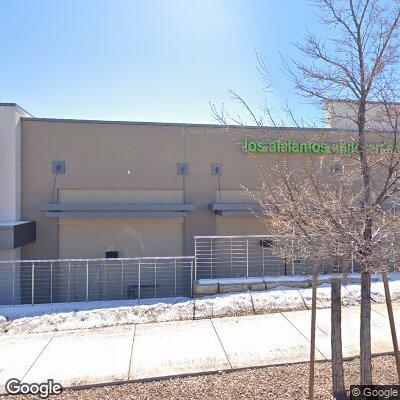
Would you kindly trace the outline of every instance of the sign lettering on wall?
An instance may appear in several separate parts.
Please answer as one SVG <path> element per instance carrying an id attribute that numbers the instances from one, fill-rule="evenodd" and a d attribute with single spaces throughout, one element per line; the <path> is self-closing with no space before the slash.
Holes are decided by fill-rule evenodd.
<path id="1" fill-rule="evenodd" d="M 293 153 L 314 154 L 337 153 L 358 153 L 358 145 L 354 141 L 331 143 L 325 143 L 309 141 L 303 141 L 299 142 L 295 141 L 282 141 L 280 140 L 270 141 L 247 139 L 243 140 L 243 151 L 253 153 Z M 395 147 L 388 143 L 382 142 L 384 143 L 372 143 L 366 145 L 366 149 L 370 151 L 395 151 L 400 153 L 400 144 Z"/>

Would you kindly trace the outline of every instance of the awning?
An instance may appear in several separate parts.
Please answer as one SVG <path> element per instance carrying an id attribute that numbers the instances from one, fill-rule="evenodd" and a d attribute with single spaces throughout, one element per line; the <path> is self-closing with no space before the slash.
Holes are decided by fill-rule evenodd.
<path id="1" fill-rule="evenodd" d="M 186 217 L 188 212 L 196 210 L 196 206 L 192 204 L 178 204 L 162 203 L 158 204 L 150 203 L 88 203 L 84 204 L 76 203 L 50 203 L 41 205 L 38 210 L 45 211 L 47 217 L 82 218 L 112 218 L 135 217 Z"/>
<path id="2" fill-rule="evenodd" d="M 10 221 L 8 222 L 0 222 L 0 249 L 15 249 L 30 243 L 36 240 L 36 221 Z"/>
<path id="3" fill-rule="evenodd" d="M 254 203 L 214 203 L 209 205 L 209 208 L 214 211 L 216 215 L 223 216 L 236 216 L 240 217 L 241 216 L 245 217 L 254 216 L 254 213 L 260 209 L 258 204 Z"/>

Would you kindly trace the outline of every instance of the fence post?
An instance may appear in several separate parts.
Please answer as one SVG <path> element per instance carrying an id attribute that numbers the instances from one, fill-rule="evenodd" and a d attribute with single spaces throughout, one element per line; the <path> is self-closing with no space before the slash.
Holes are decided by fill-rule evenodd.
<path id="1" fill-rule="evenodd" d="M 104 277 L 105 281 L 104 290 L 104 299 L 107 300 L 107 260 L 105 260 L 105 262 L 104 267 L 105 265 L 104 272 Z"/>
<path id="2" fill-rule="evenodd" d="M 292 269 L 292 275 L 293 277 L 295 273 L 294 258 L 293 260 L 294 244 L 292 240 L 292 255 L 291 259 Z M 286 275 L 286 272 L 285 273 Z"/>
<path id="3" fill-rule="evenodd" d="M 340 279 L 331 279 L 331 336 L 332 372 L 332 391 L 335 399 L 343 399 L 347 398 L 344 386 L 343 358 L 342 349 L 341 313 L 341 287 L 342 283 Z"/>
<path id="4" fill-rule="evenodd" d="M 175 257 L 174 268 L 174 284 L 175 298 L 177 294 L 177 261 Z"/>
<path id="5" fill-rule="evenodd" d="M 265 249 L 263 245 L 262 247 L 262 275 L 264 278 L 265 274 Z M 279 266 L 278 269 L 278 274 L 277 274 L 279 277 Z"/>
<path id="6" fill-rule="evenodd" d="M 13 305 L 15 305 L 15 261 L 13 264 L 13 274 L 12 291 Z"/>
<path id="7" fill-rule="evenodd" d="M 122 300 L 124 296 L 123 297 L 124 285 L 124 260 L 121 260 L 121 300 Z"/>
<path id="8" fill-rule="evenodd" d="M 398 380 L 400 383 L 400 360 L 399 349 L 396 330 L 395 322 L 393 313 L 393 309 L 388 279 L 387 272 L 382 273 L 387 309 L 390 325 L 392 340 L 394 353 L 395 357 Z"/>
<path id="9" fill-rule="evenodd" d="M 191 275 L 190 273 L 191 279 L 191 296 L 193 299 L 193 260 L 191 260 Z"/>
<path id="10" fill-rule="evenodd" d="M 194 251 L 195 255 L 194 253 L 195 259 L 195 268 L 196 266 L 195 270 L 197 267 L 197 260 L 196 262 L 197 258 L 197 237 L 194 237 Z M 196 272 L 195 273 L 196 275 Z"/>
<path id="11" fill-rule="evenodd" d="M 157 259 L 155 259 L 155 269 L 154 286 L 154 297 L 157 298 Z"/>
<path id="12" fill-rule="evenodd" d="M 231 277 L 233 277 L 233 238 L 231 238 L 230 241 L 230 261 L 231 273 Z"/>
<path id="13" fill-rule="evenodd" d="M 195 258 L 194 273 L 194 280 L 196 283 L 197 279 L 197 256 L 195 251 Z M 192 260 L 192 264 L 193 266 L 193 262 Z M 193 276 L 192 277 L 193 279 Z"/>
<path id="14" fill-rule="evenodd" d="M 249 275 L 249 252 L 248 243 L 248 239 L 246 239 L 246 276 L 248 279 Z"/>
<path id="15" fill-rule="evenodd" d="M 13 284 L 12 282 L 13 288 L 12 286 L 13 295 L 12 293 L 13 299 L 13 306 L 15 306 L 15 263 L 13 263 Z"/>
<path id="16" fill-rule="evenodd" d="M 213 238 L 212 237 L 210 242 L 211 244 L 210 253 L 211 271 L 211 280 L 213 277 Z"/>
<path id="17" fill-rule="evenodd" d="M 87 259 L 86 264 L 86 300 L 88 303 L 89 299 L 89 262 Z"/>
<path id="18" fill-rule="evenodd" d="M 67 301 L 69 304 L 70 300 L 70 287 L 71 271 L 71 263 L 69 260 L 68 265 L 68 286 Z"/>
<path id="19" fill-rule="evenodd" d="M 50 262 L 50 293 L 50 303 L 53 304 L 53 262 Z"/>
<path id="20" fill-rule="evenodd" d="M 141 296 L 141 262 L 139 259 L 138 272 L 138 300 L 140 300 Z"/>
<path id="21" fill-rule="evenodd" d="M 34 295 L 35 291 L 34 287 L 35 273 L 35 265 L 36 264 L 32 263 L 32 272 L 31 289 L 31 304 L 34 305 Z"/>

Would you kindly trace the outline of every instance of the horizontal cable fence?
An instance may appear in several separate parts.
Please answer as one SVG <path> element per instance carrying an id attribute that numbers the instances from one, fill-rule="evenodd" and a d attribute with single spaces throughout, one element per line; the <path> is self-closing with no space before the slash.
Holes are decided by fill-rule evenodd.
<path id="1" fill-rule="evenodd" d="M 195 236 L 195 280 L 202 279 L 235 278 L 273 276 L 289 276 L 310 274 L 312 267 L 312 260 L 286 260 L 277 256 L 273 252 L 273 246 L 275 237 L 271 235 L 248 235 L 246 236 Z M 318 262 L 318 272 L 322 274 L 340 272 L 344 269 L 339 259 L 326 259 Z M 359 272 L 356 263 L 351 262 L 350 267 L 350 272 Z"/>
<path id="2" fill-rule="evenodd" d="M 169 297 L 192 296 L 193 269 L 194 257 L 144 257 L 140 258 L 92 259 L 36 260 L 0 261 L 0 304 L 35 304 L 69 302 L 139 299 Z"/>

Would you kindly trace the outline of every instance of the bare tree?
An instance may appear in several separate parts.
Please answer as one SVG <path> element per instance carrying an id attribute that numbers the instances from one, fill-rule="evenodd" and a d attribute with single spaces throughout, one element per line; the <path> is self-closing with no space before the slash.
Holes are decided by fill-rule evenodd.
<path id="1" fill-rule="evenodd" d="M 398 103 L 399 83 L 399 42 L 400 4 L 398 0 L 313 0 L 321 20 L 329 30 L 329 37 L 322 38 L 308 32 L 303 41 L 296 45 L 304 61 L 284 59 L 285 67 L 297 91 L 311 101 L 330 111 L 329 123 L 342 127 L 345 131 L 354 130 L 350 135 L 355 144 L 355 150 L 349 154 L 335 155 L 343 170 L 327 181 L 325 165 L 332 165 L 332 156 L 303 160 L 302 171 L 293 171 L 288 166 L 289 155 L 276 163 L 276 176 L 266 173 L 253 156 L 253 160 L 259 167 L 262 185 L 250 193 L 262 207 L 262 219 L 268 222 L 268 229 L 280 234 L 321 235 L 335 244 L 335 256 L 353 257 L 361 269 L 360 382 L 364 384 L 372 384 L 371 351 L 371 326 L 370 273 L 381 265 L 379 258 L 383 253 L 389 259 L 398 243 L 399 217 L 392 212 L 398 205 L 399 181 L 399 158 L 397 138 L 400 110 Z M 265 119 L 257 117 L 240 96 L 232 92 L 233 97 L 245 107 L 255 125 L 262 126 Z M 234 123 L 239 125 L 243 122 L 213 108 L 214 114 L 220 122 L 228 125 Z M 378 139 L 389 144 L 378 149 L 369 145 Z M 280 218 L 280 225 L 271 223 L 274 216 L 291 215 L 284 219 Z M 267 106 L 263 111 L 269 121 L 276 125 Z M 266 62 L 262 58 L 261 69 L 266 74 Z M 272 187 L 267 182 L 275 183 Z"/>
<path id="2" fill-rule="evenodd" d="M 313 62 L 294 62 L 295 69 L 289 66 L 289 70 L 299 92 L 313 99 L 329 100 L 346 97 L 353 100 L 353 112 L 344 116 L 355 122 L 357 129 L 358 159 L 362 177 L 362 202 L 364 209 L 362 224 L 362 241 L 358 250 L 362 272 L 361 288 L 360 361 L 360 380 L 362 384 L 372 384 L 371 351 L 371 336 L 370 273 L 374 249 L 374 225 L 376 217 L 374 210 L 382 205 L 383 200 L 389 198 L 393 191 L 397 191 L 397 174 L 398 160 L 386 166 L 386 175 L 381 178 L 385 181 L 380 191 L 374 190 L 373 173 L 373 166 L 368 156 L 366 147 L 368 122 L 368 105 L 372 100 L 386 104 L 385 111 L 389 111 L 388 103 L 398 91 L 397 65 L 399 54 L 398 32 L 400 16 L 400 10 L 398 1 L 384 3 L 378 0 L 316 0 L 316 4 L 321 12 L 321 18 L 326 25 L 333 28 L 337 35 L 324 41 L 309 33 L 306 37 L 304 43 L 297 46 L 300 51 Z M 379 111 L 375 117 L 382 123 L 387 118 L 379 118 Z M 382 117 L 393 117 L 384 114 Z"/>

